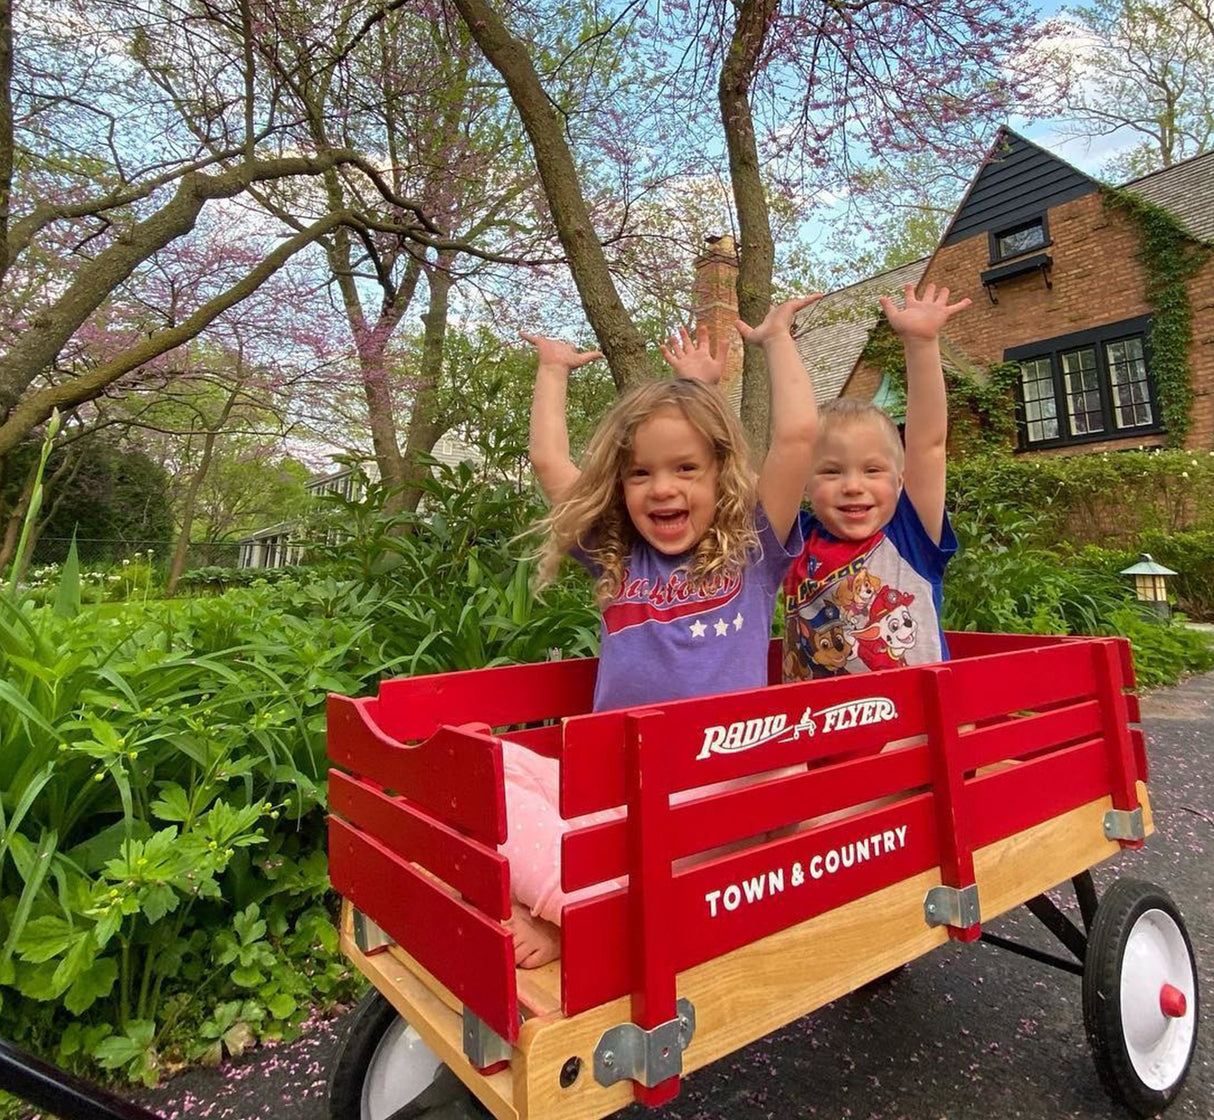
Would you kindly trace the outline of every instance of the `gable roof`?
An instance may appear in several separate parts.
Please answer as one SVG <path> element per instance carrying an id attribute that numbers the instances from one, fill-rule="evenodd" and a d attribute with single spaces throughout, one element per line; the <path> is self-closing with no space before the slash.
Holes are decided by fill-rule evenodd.
<path id="1" fill-rule="evenodd" d="M 941 246 L 961 241 L 984 231 L 1005 229 L 1040 216 L 1043 211 L 1098 190 L 1100 183 L 1058 156 L 1004 125 L 1000 127 L 977 172 L 971 180 L 940 241 Z"/>
<path id="2" fill-rule="evenodd" d="M 1214 242 L 1214 151 L 1185 160 L 1169 167 L 1123 184 L 1121 189 L 1130 191 L 1163 208 L 1179 219 L 1196 238 L 1208 242 Z"/>
<path id="3" fill-rule="evenodd" d="M 796 328 L 796 346 L 814 385 L 816 399 L 821 403 L 837 398 L 881 316 L 879 296 L 898 294 L 906 284 L 919 284 L 930 258 L 926 257 L 827 294 L 798 317 Z"/>

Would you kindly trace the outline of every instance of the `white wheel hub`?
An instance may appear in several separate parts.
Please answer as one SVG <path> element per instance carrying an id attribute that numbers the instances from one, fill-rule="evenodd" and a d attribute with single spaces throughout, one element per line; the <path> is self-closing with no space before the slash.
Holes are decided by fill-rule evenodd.
<path id="1" fill-rule="evenodd" d="M 1184 1073 L 1193 1041 L 1195 977 L 1183 936 L 1174 920 L 1166 912 L 1152 908 L 1138 917 L 1127 938 L 1121 969 L 1120 996 L 1121 1017 L 1127 1050 L 1137 1076 L 1150 1089 L 1161 1092 L 1170 1088 Z"/>
<path id="2" fill-rule="evenodd" d="M 441 1062 L 411 1026 L 405 1020 L 397 1018 L 382 1036 L 369 1063 L 362 1087 L 361 1104 L 361 1120 L 384 1120 L 410 1102 L 430 1085 Z"/>

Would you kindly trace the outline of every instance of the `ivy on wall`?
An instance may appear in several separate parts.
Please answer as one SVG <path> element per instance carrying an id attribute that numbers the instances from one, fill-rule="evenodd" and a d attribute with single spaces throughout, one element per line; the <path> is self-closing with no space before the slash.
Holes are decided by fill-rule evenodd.
<path id="1" fill-rule="evenodd" d="M 1019 365 L 1014 362 L 993 363 L 980 372 L 970 372 L 945 364 L 945 379 L 949 405 L 949 449 L 951 456 L 996 451 L 1010 452 L 1015 445 L 1017 432 L 1013 389 L 1019 377 Z M 872 332 L 860 358 L 887 377 L 893 389 L 905 400 L 906 374 L 904 350 L 901 341 L 886 322 L 882 321 Z"/>
<path id="2" fill-rule="evenodd" d="M 1106 208 L 1115 208 L 1127 216 L 1138 228 L 1142 240 L 1138 258 L 1143 264 L 1146 280 L 1146 298 L 1152 309 L 1152 321 L 1150 333 L 1151 368 L 1166 430 L 1166 440 L 1169 446 L 1182 446 L 1191 425 L 1192 390 L 1189 361 L 1192 313 L 1187 284 L 1211 255 L 1208 247 L 1194 240 L 1175 217 L 1165 210 L 1130 192 L 1106 187 L 1102 194 Z"/>

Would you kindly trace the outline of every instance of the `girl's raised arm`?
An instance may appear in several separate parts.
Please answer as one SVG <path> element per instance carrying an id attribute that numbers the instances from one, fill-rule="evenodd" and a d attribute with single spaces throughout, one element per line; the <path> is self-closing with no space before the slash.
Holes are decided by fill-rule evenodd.
<path id="1" fill-rule="evenodd" d="M 798 514 L 809 475 L 813 448 L 818 429 L 818 412 L 812 384 L 794 344 L 791 331 L 795 315 L 821 298 L 820 293 L 789 300 L 771 309 L 761 324 L 753 328 L 738 319 L 735 324 L 745 342 L 762 346 L 765 352 L 771 387 L 771 439 L 768 453 L 759 477 L 758 494 L 773 530 L 780 541 L 786 540 Z"/>
<path id="2" fill-rule="evenodd" d="M 600 351 L 577 352 L 569 343 L 532 334 L 520 332 L 520 337 L 537 348 L 538 364 L 530 423 L 529 453 L 532 465 L 547 500 L 553 505 L 560 504 L 581 473 L 570 457 L 566 415 L 567 384 L 569 372 L 604 356 Z"/>

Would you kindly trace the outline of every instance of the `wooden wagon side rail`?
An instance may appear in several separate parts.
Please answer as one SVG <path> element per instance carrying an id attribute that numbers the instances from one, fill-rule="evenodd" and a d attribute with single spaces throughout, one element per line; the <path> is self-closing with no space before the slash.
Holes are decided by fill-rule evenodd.
<path id="1" fill-rule="evenodd" d="M 508 862 L 495 848 L 507 836 L 501 743 L 482 726 L 438 727 L 426 741 L 410 746 L 395 740 L 382 728 L 380 702 L 329 697 L 328 755 L 342 769 L 330 772 L 329 868 L 332 885 L 505 1041 L 517 1039 L 519 1016 L 512 938 L 503 921 L 510 915 Z"/>

